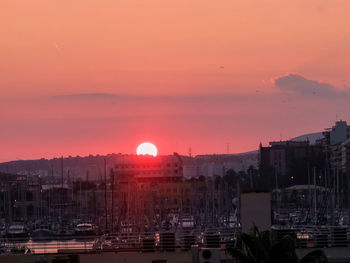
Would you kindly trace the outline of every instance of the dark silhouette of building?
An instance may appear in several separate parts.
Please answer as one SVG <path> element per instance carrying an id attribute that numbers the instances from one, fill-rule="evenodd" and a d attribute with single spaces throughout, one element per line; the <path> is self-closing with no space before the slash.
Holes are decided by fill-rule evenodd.
<path id="1" fill-rule="evenodd" d="M 20 221 L 26 221 L 31 219 L 40 217 L 42 212 L 41 191 L 41 185 L 39 176 L 29 175 L 21 175 L 4 173 L 0 173 L 0 217 L 5 219 L 7 222 Z"/>
<path id="2" fill-rule="evenodd" d="M 270 146 L 264 148 L 260 143 L 259 160 L 259 167 L 261 175 L 269 184 L 270 188 L 282 188 L 294 185 L 313 184 L 313 173 L 317 172 L 317 180 L 323 179 L 319 177 L 323 172 L 325 161 L 323 148 L 320 144 L 312 145 L 307 141 L 280 141 L 278 142 L 270 142 Z"/>

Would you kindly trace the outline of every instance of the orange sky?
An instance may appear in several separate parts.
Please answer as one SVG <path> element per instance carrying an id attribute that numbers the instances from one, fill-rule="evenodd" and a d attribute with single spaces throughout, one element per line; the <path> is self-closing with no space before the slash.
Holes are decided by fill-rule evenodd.
<path id="1" fill-rule="evenodd" d="M 195 153 L 218 153 L 226 151 L 226 142 L 230 142 L 232 153 L 254 149 L 260 141 L 266 143 L 282 134 L 285 139 L 307 132 L 319 131 L 333 123 L 336 114 L 346 120 L 350 121 L 346 100 L 350 62 L 350 20 L 348 16 L 350 0 L 252 0 L 228 1 L 152 0 L 143 1 L 93 0 L 3 0 L 0 4 L 0 127 L 1 161 L 22 158 L 50 157 L 59 155 L 118 152 L 134 152 L 138 142 L 153 140 L 161 153 L 181 152 L 186 154 L 190 145 Z M 328 83 L 337 95 L 308 96 L 298 90 L 299 94 L 292 93 L 298 78 L 293 78 L 281 88 L 273 81 L 292 73 L 319 84 Z M 91 94 L 80 98 L 68 96 L 73 94 Z M 306 90 L 310 82 L 304 81 Z"/>

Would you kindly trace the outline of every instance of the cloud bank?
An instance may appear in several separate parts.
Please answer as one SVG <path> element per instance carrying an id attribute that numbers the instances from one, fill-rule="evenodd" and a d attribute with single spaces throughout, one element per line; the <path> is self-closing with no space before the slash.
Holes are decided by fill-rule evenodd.
<path id="1" fill-rule="evenodd" d="M 350 89 L 342 89 L 344 90 L 337 89 L 333 86 L 329 84 L 325 83 L 319 82 L 315 80 L 308 79 L 301 75 L 295 74 L 289 74 L 284 76 L 276 78 L 274 81 L 275 86 L 282 92 L 287 92 L 309 96 L 311 95 L 316 96 L 332 96 L 330 97 L 339 96 L 345 96 L 343 95 L 350 96 Z"/>

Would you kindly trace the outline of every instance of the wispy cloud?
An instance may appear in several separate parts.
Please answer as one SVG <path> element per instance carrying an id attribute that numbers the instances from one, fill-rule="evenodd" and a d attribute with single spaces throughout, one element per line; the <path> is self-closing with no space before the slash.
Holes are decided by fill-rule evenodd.
<path id="1" fill-rule="evenodd" d="M 86 100 L 105 99 L 115 99 L 120 98 L 121 95 L 117 94 L 107 93 L 78 93 L 74 94 L 68 94 L 51 96 L 52 99 L 61 100 Z"/>

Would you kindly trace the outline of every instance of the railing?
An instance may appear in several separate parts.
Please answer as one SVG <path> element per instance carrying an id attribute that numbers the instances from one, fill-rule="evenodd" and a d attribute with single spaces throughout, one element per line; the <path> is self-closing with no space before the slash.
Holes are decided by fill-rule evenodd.
<path id="1" fill-rule="evenodd" d="M 272 230 L 274 240 L 281 240 L 284 236 L 288 235 L 295 239 L 295 243 L 297 248 L 315 248 L 338 247 L 348 247 L 350 243 L 350 232 L 348 227 L 344 226 L 300 226 L 296 227 L 285 228 L 275 229 Z"/>
<path id="2" fill-rule="evenodd" d="M 236 229 L 208 229 L 204 231 L 196 230 L 169 232 L 135 233 L 118 233 L 99 236 L 65 237 L 65 240 L 58 240 L 54 237 L 45 237 L 40 240 L 28 238 L 27 239 L 11 238 L 4 239 L 2 243 L 4 248 L 7 248 L 6 253 L 24 253 L 24 251 L 37 254 L 41 254 L 66 252 L 97 253 L 103 251 L 113 251 L 117 252 L 126 251 L 151 252 L 160 251 L 168 252 L 179 251 L 186 251 L 191 250 L 192 245 L 197 245 L 201 247 L 220 248 L 224 248 L 229 244 L 233 244 L 237 233 Z"/>
<path id="3" fill-rule="evenodd" d="M 24 238 L 0 238 L 0 253 L 31 253 L 38 254 L 61 253 L 97 253 L 107 251 L 119 252 L 126 251 L 134 251 L 143 253 L 150 252 L 160 252 L 189 251 L 194 244 L 200 247 L 217 248 L 225 249 L 229 245 L 233 245 L 236 239 L 237 229 L 207 229 L 204 231 L 194 229 L 194 230 L 172 232 L 122 233 L 108 234 L 100 236 L 77 236 L 65 237 L 59 240 L 57 237 L 44 237 L 40 239 Z M 284 236 L 289 235 L 294 239 L 297 248 L 317 248 L 340 247 L 349 247 L 350 243 L 350 228 L 339 226 L 297 226 L 299 227 L 272 228 L 272 236 L 275 241 L 281 240 Z"/>

